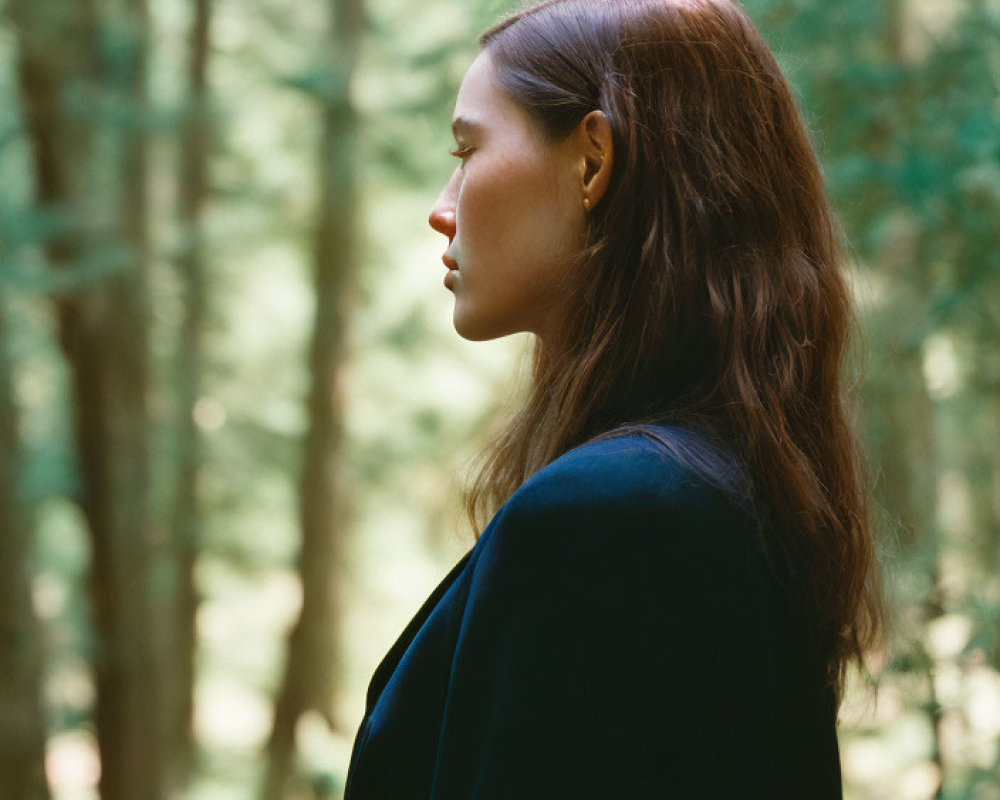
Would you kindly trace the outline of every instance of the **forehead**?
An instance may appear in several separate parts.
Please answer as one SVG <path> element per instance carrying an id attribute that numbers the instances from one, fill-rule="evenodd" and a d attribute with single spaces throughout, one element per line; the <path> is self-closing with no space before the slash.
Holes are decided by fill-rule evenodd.
<path id="1" fill-rule="evenodd" d="M 485 128 L 504 127 L 515 125 L 524 127 L 527 123 L 527 117 L 503 90 L 496 80 L 491 59 L 486 51 L 482 51 L 468 68 L 457 95 L 452 125 L 456 134 Z"/>

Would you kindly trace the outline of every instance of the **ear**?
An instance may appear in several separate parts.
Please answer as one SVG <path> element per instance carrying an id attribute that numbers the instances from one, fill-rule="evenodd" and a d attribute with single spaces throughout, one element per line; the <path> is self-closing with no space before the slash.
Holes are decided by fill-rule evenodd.
<path id="1" fill-rule="evenodd" d="M 582 195 L 588 198 L 591 210 L 597 205 L 606 192 L 611 178 L 613 166 L 613 152 L 612 133 L 610 123 L 603 111 L 595 110 L 588 113 L 579 124 L 574 134 L 579 150 L 579 168 Z"/>

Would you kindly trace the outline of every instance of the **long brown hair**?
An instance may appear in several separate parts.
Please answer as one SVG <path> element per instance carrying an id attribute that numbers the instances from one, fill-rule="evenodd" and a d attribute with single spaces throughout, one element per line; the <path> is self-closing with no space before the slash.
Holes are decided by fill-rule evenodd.
<path id="1" fill-rule="evenodd" d="M 831 684 L 840 698 L 848 664 L 864 665 L 864 653 L 879 640 L 882 615 L 881 590 L 867 506 L 867 481 L 841 374 L 856 321 L 838 227 L 827 200 L 820 167 L 792 94 L 777 62 L 741 6 L 730 0 L 551 0 L 507 17 L 480 37 L 500 84 L 552 140 L 568 135 L 588 112 L 600 108 L 611 123 L 615 160 L 610 186 L 591 216 L 589 241 L 565 290 L 568 313 L 555 340 L 535 344 L 527 397 L 484 451 L 465 501 L 477 538 L 488 518 L 529 476 L 575 445 L 658 422 L 698 432 L 736 454 L 733 461 L 708 456 L 693 466 L 722 488 L 739 487 L 758 521 L 768 562 L 799 607 L 807 610 Z M 696 449 L 682 444 L 679 455 L 697 463 Z"/>

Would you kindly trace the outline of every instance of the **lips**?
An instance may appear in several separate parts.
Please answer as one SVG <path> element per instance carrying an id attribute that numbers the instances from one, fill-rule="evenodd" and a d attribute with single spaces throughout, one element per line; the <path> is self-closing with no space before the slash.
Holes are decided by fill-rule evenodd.
<path id="1" fill-rule="evenodd" d="M 446 267 L 450 270 L 454 270 L 458 269 L 458 264 L 455 260 L 451 258 L 446 254 L 442 256 L 442 261 Z"/>

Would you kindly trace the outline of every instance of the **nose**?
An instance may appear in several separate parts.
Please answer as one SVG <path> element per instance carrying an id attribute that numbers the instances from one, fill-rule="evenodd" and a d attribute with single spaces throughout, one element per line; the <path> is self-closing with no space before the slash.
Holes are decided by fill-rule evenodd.
<path id="1" fill-rule="evenodd" d="M 455 204 L 453 188 L 453 181 L 449 181 L 437 199 L 430 213 L 428 221 L 432 229 L 448 237 L 449 242 L 454 238 L 456 231 L 456 225 Z"/>

